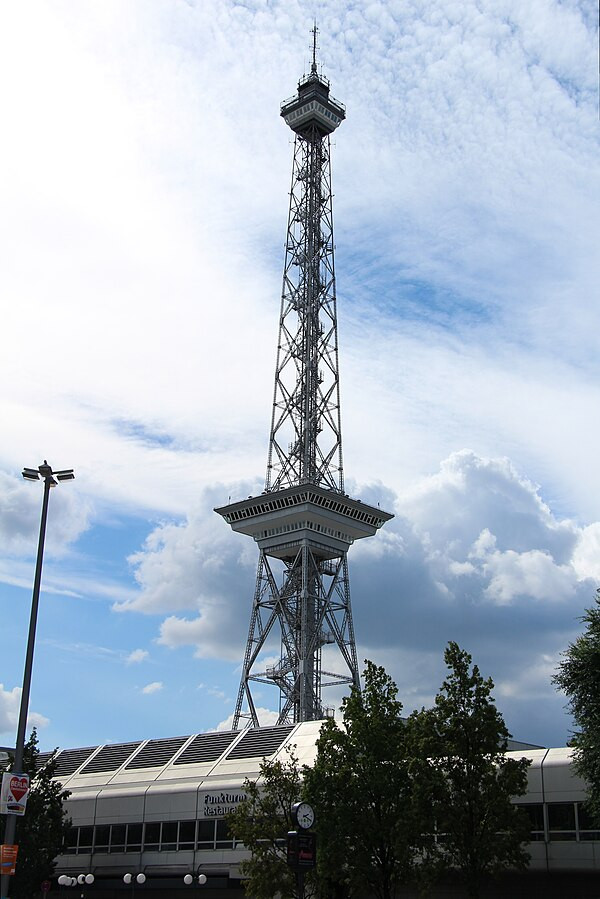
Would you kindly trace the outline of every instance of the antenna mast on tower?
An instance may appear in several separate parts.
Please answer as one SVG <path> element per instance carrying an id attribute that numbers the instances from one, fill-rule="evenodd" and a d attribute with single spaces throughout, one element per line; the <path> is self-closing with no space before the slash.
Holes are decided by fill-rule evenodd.
<path id="1" fill-rule="evenodd" d="M 360 684 L 350 598 L 347 552 L 354 540 L 373 535 L 392 515 L 348 497 L 344 492 L 339 385 L 337 324 L 330 155 L 330 135 L 345 118 L 345 106 L 330 95 L 329 82 L 317 73 L 317 24 L 313 28 L 311 72 L 299 81 L 297 95 L 283 102 L 280 114 L 295 134 L 273 406 L 264 494 L 216 509 L 233 530 L 253 537 L 259 546 L 257 579 L 233 727 L 260 725 L 253 691 L 275 686 L 278 693 L 279 725 L 321 719 L 329 712 L 322 704 L 323 688 Z"/>

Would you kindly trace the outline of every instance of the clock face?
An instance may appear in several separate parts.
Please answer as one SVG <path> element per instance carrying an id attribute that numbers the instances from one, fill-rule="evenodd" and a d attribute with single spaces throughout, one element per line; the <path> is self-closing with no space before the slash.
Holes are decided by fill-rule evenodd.
<path id="1" fill-rule="evenodd" d="M 300 802 L 295 807 L 295 815 L 297 826 L 304 830 L 308 830 L 313 826 L 315 819 L 315 814 L 313 809 L 307 802 Z"/>

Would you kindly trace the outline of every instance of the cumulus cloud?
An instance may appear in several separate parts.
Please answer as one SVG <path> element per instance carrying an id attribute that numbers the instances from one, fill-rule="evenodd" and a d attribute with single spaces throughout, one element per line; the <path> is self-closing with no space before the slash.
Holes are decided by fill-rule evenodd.
<path id="1" fill-rule="evenodd" d="M 514 703 L 540 689 L 540 671 L 546 671 L 577 626 L 576 619 L 594 591 L 596 527 L 583 528 L 552 513 L 536 485 L 519 473 L 507 458 L 485 458 L 470 450 L 461 450 L 444 460 L 437 471 L 401 494 L 377 485 L 357 490 L 363 500 L 394 510 L 397 515 L 374 538 L 357 543 L 349 552 L 355 626 L 361 658 L 386 659 L 398 679 L 406 706 L 434 696 L 441 677 L 441 660 L 447 640 L 457 639 L 502 686 L 502 698 Z M 134 559 L 141 591 L 132 606 L 139 611 L 189 610 L 188 614 L 167 614 L 160 625 L 159 642 L 173 649 L 192 645 L 199 657 L 238 661 L 242 654 L 251 607 L 257 551 L 253 542 L 231 532 L 210 510 L 211 502 L 204 501 L 202 513 L 177 526 L 161 526 Z M 548 677 L 544 692 L 549 702 L 554 692 Z"/>
<path id="2" fill-rule="evenodd" d="M 256 711 L 259 721 L 259 726 L 263 727 L 276 725 L 278 718 L 278 712 L 266 708 L 258 707 L 257 706 Z M 228 731 L 232 729 L 233 723 L 233 714 L 232 714 L 218 724 L 215 730 L 218 731 Z"/>
<path id="3" fill-rule="evenodd" d="M 37 550 L 43 489 L 40 481 L 37 491 L 34 484 L 23 481 L 19 475 L 0 470 L 0 539 L 3 554 L 14 556 L 33 556 Z M 80 496 L 70 482 L 52 490 L 49 505 L 48 518 L 49 526 L 47 531 L 45 548 L 49 554 L 62 555 L 88 527 L 91 508 L 89 502 Z"/>
<path id="4" fill-rule="evenodd" d="M 126 660 L 126 664 L 136 664 L 146 660 L 149 656 L 148 651 L 141 649 L 135 649 L 127 655 Z"/>
<path id="5" fill-rule="evenodd" d="M 228 526 L 213 511 L 213 507 L 227 503 L 229 492 L 223 487 L 205 491 L 198 508 L 184 523 L 159 525 L 147 538 L 143 549 L 129 558 L 140 588 L 138 595 L 114 607 L 119 611 L 154 613 L 176 612 L 180 610 L 193 611 L 193 616 L 169 614 L 160 625 L 159 643 L 172 648 L 193 644 L 199 657 L 237 659 L 247 627 L 246 615 L 253 589 L 252 581 L 257 557 L 254 545 L 233 534 Z M 246 484 L 236 490 L 246 496 L 250 492 Z"/>
<path id="6" fill-rule="evenodd" d="M 158 692 L 163 689 L 163 683 L 159 681 L 155 681 L 147 684 L 143 687 L 141 692 L 146 695 L 150 695 Z"/>
<path id="7" fill-rule="evenodd" d="M 9 742 L 14 741 L 18 721 L 20 700 L 21 696 L 21 687 L 16 687 L 11 690 L 6 690 L 1 682 L 0 685 L 0 734 L 6 734 Z M 50 719 L 40 713 L 32 711 L 28 713 L 27 725 L 30 730 L 34 727 L 38 728 L 43 728 L 50 724 Z"/>

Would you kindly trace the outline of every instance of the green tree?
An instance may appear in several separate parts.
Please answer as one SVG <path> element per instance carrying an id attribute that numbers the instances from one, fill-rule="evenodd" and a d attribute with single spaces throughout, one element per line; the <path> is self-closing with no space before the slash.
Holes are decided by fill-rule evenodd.
<path id="1" fill-rule="evenodd" d="M 423 849 L 424 842 L 419 811 L 415 805 L 405 724 L 401 716 L 402 707 L 397 698 L 397 687 L 384 670 L 367 660 L 364 674 L 365 690 L 353 689 L 342 705 L 343 726 L 339 728 L 333 720 L 325 721 L 317 743 L 317 756 L 313 767 L 305 770 L 305 798 L 315 806 L 318 841 L 318 876 L 322 896 L 365 895 L 369 893 L 384 899 L 395 897 L 398 886 L 409 879 L 414 871 L 416 857 Z"/>
<path id="2" fill-rule="evenodd" d="M 482 677 L 477 666 L 472 664 L 471 656 L 451 641 L 445 652 L 445 663 L 450 670 L 431 709 L 413 713 L 408 722 L 414 753 L 413 771 L 421 787 L 427 791 L 432 817 L 431 826 L 438 834 L 437 850 L 432 865 L 437 874 L 452 868 L 460 872 L 470 898 L 478 898 L 483 879 L 507 867 L 524 868 L 529 860 L 523 844 L 529 840 L 529 827 L 525 814 L 510 801 L 526 791 L 528 759 L 506 759 L 507 741 L 510 735 L 492 697 L 493 681 Z"/>
<path id="3" fill-rule="evenodd" d="M 278 893 L 284 899 L 294 899 L 298 894 L 295 872 L 288 867 L 286 860 L 286 834 L 292 829 L 291 806 L 300 799 L 302 786 L 300 769 L 294 749 L 290 747 L 287 759 L 262 760 L 259 777 L 256 781 L 246 779 L 243 786 L 247 798 L 228 816 L 228 825 L 236 840 L 241 841 L 252 854 L 251 858 L 242 862 L 239 868 L 245 880 L 245 893 L 253 899 L 270 899 Z M 312 891 L 309 879 L 306 895 L 311 895 Z"/>
<path id="4" fill-rule="evenodd" d="M 55 764 L 52 760 L 40 767 L 37 733 L 34 729 L 24 749 L 22 773 L 30 774 L 30 791 L 25 815 L 17 821 L 16 841 L 19 846 L 16 871 L 10 882 L 10 895 L 16 899 L 28 899 L 32 896 L 39 895 L 41 883 L 53 874 L 55 867 L 55 859 L 62 849 L 64 839 L 70 825 L 62 802 L 70 795 L 54 777 Z M 5 815 L 0 821 L 0 842 L 4 840 Z"/>
<path id="5" fill-rule="evenodd" d="M 588 810 L 600 822 L 600 588 L 595 599 L 595 606 L 586 610 L 581 620 L 586 626 L 585 631 L 565 651 L 557 673 L 553 679 L 556 685 L 566 693 L 577 730 L 570 741 L 574 749 L 574 760 L 576 772 L 588 783 Z"/>

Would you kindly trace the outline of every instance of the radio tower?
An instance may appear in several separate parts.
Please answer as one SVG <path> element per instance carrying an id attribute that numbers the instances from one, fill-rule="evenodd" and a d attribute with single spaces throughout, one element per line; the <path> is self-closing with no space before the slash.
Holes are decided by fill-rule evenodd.
<path id="1" fill-rule="evenodd" d="M 233 727 L 260 725 L 253 695 L 254 684 L 274 686 L 279 690 L 279 725 L 320 719 L 330 712 L 321 704 L 324 687 L 359 684 L 346 553 L 354 540 L 373 535 L 392 515 L 348 497 L 344 492 L 341 438 L 330 150 L 330 135 L 345 118 L 345 106 L 330 96 L 329 82 L 316 71 L 317 29 L 314 25 L 311 71 L 299 81 L 297 95 L 281 104 L 281 115 L 295 134 L 272 418 L 265 489 L 262 495 L 215 509 L 235 531 L 252 536 L 259 545 L 258 573 Z M 342 668 L 341 673 L 324 669 L 323 664 Z"/>

